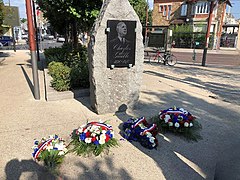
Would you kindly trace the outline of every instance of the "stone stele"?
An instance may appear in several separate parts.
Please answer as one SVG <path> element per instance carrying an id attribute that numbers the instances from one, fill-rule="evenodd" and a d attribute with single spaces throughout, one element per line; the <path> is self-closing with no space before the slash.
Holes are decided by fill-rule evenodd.
<path id="1" fill-rule="evenodd" d="M 133 8 L 130 4 L 128 0 L 104 0 L 99 16 L 95 22 L 91 32 L 91 37 L 88 46 L 89 67 L 90 79 L 90 94 L 91 106 L 96 113 L 100 114 L 113 113 L 119 111 L 124 111 L 128 108 L 132 108 L 139 98 L 140 88 L 142 81 L 143 66 L 144 56 L 144 49 L 142 33 L 142 26 L 140 22 L 139 18 Z M 129 20 L 137 22 L 136 29 L 136 43 L 135 62 L 135 66 L 128 68 L 127 67 L 121 68 L 115 68 L 113 69 L 107 68 L 107 34 L 105 33 L 107 26 L 107 20 Z"/>

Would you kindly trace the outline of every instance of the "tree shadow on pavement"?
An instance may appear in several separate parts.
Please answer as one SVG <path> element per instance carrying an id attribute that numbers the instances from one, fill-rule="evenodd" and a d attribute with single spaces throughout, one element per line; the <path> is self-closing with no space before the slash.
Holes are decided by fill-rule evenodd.
<path id="1" fill-rule="evenodd" d="M 153 159 L 162 171 L 166 179 L 212 179 L 220 173 L 224 172 L 224 176 L 231 172 L 233 177 L 236 177 L 238 171 L 232 173 L 231 166 L 229 163 L 227 169 L 217 165 L 224 163 L 226 157 L 237 158 L 236 153 L 229 155 L 228 146 L 235 147 L 234 152 L 240 152 L 240 146 L 236 139 L 237 135 L 240 130 L 240 114 L 237 112 L 228 108 L 224 108 L 215 104 L 210 103 L 203 99 L 192 96 L 180 90 L 175 90 L 174 93 L 167 93 L 147 91 L 142 91 L 142 94 L 147 95 L 143 97 L 151 97 L 157 100 L 151 103 L 147 100 L 141 99 L 131 114 L 133 114 L 137 117 L 145 116 L 149 120 L 149 117 L 157 115 L 160 111 L 176 105 L 178 107 L 182 107 L 197 117 L 198 122 L 202 124 L 203 128 L 201 132 L 203 139 L 197 142 L 190 143 L 177 136 L 172 133 L 160 134 L 157 136 L 159 143 L 157 150 L 149 150 L 143 147 L 139 143 L 133 142 L 132 144 L 147 155 Z M 121 119 L 129 116 L 123 113 L 123 116 L 117 115 L 123 122 L 128 119 Z M 240 168 L 240 161 L 236 161 L 234 165 L 235 169 Z M 216 164 L 218 168 L 216 170 Z"/>
<path id="2" fill-rule="evenodd" d="M 62 167 L 64 176 L 60 176 L 64 179 L 72 179 L 87 180 L 91 179 L 92 180 L 99 180 L 122 179 L 131 180 L 133 179 L 126 169 L 124 168 L 126 167 L 118 167 L 113 163 L 113 159 L 112 157 L 103 155 L 104 156 L 100 158 L 96 157 L 81 157 L 81 159 L 81 160 L 76 161 L 76 159 L 80 157 L 72 156 L 68 157 L 68 160 L 66 160 L 66 164 L 72 163 L 71 168 L 67 167 Z M 87 158 L 86 162 L 84 159 L 86 159 Z"/>
<path id="3" fill-rule="evenodd" d="M 27 178 L 25 177 L 24 179 L 29 179 L 48 180 L 53 180 L 57 179 L 54 175 L 50 174 L 44 167 L 39 165 L 39 164 L 32 160 L 23 160 L 13 159 L 7 163 L 5 169 L 6 176 L 6 180 L 16 180 L 23 179 L 20 177 L 26 175 L 25 173 L 31 173 L 27 175 L 29 177 Z"/>
<path id="4" fill-rule="evenodd" d="M 216 96 L 212 98 L 217 98 L 224 101 L 234 103 L 238 105 L 240 105 L 240 91 L 238 86 L 230 85 L 225 83 L 211 82 L 204 82 L 197 78 L 192 77 L 193 75 L 194 74 L 190 74 L 191 76 L 183 79 L 165 74 L 159 72 L 151 71 L 145 71 L 143 72 L 150 75 L 154 75 L 163 78 L 179 82 L 189 85 L 199 88 L 207 90 L 216 95 Z M 234 74 L 224 74 L 226 73 L 218 74 L 222 72 L 219 72 L 216 74 L 211 75 L 223 78 L 227 77 L 234 76 Z M 200 71 L 198 72 L 194 72 L 195 76 L 204 72 Z M 186 73 L 185 71 L 184 74 Z M 239 77 L 240 79 L 240 74 Z"/>

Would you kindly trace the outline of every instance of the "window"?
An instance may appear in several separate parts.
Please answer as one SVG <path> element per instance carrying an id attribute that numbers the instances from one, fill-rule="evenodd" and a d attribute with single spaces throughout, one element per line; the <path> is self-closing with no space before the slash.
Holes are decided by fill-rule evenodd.
<path id="1" fill-rule="evenodd" d="M 159 5 L 159 12 L 162 13 L 162 16 L 165 16 L 167 20 L 169 20 L 171 15 L 172 8 L 172 4 L 170 3 L 165 3 L 167 4 L 163 4 Z"/>
<path id="2" fill-rule="evenodd" d="M 209 12 L 210 7 L 209 2 L 197 2 L 192 8 L 192 14 L 208 14 Z"/>
<path id="3" fill-rule="evenodd" d="M 187 4 L 182 4 L 181 7 L 181 16 L 186 16 L 187 14 Z"/>
<path id="4" fill-rule="evenodd" d="M 167 12 L 167 5 L 164 5 L 163 8 L 163 16 L 166 16 Z"/>
<path id="5" fill-rule="evenodd" d="M 168 5 L 168 11 L 167 20 L 169 20 L 171 15 L 172 6 L 170 5 Z"/>

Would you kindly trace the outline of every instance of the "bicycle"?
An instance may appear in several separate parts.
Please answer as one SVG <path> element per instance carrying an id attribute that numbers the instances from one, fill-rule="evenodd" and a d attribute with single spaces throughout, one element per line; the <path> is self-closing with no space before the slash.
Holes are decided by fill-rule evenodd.
<path id="1" fill-rule="evenodd" d="M 177 59 L 176 56 L 175 56 L 169 51 L 164 52 L 160 50 L 162 49 L 156 49 L 156 54 L 154 56 L 150 56 L 149 58 L 149 62 L 151 65 L 151 61 L 156 61 L 157 59 L 157 63 L 161 63 L 160 62 L 164 64 L 165 65 L 173 66 L 177 63 Z M 161 55 L 162 53 L 163 55 L 163 56 Z"/>

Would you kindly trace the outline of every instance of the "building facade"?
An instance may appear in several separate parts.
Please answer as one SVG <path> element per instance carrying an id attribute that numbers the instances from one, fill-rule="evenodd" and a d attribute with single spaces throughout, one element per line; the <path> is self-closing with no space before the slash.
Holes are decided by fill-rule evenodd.
<path id="1" fill-rule="evenodd" d="M 171 26 L 178 25 L 187 24 L 192 26 L 193 32 L 206 32 L 207 28 L 207 20 L 209 16 L 210 6 L 210 2 L 206 0 L 187 0 L 183 1 L 177 0 L 154 0 L 154 5 L 153 9 L 152 22 L 153 26 Z M 214 36 L 213 48 L 219 48 L 221 35 L 222 33 L 222 28 L 224 19 L 226 12 L 226 4 L 231 5 L 228 0 L 224 2 L 215 1 L 213 12 L 213 17 L 210 31 Z"/>

